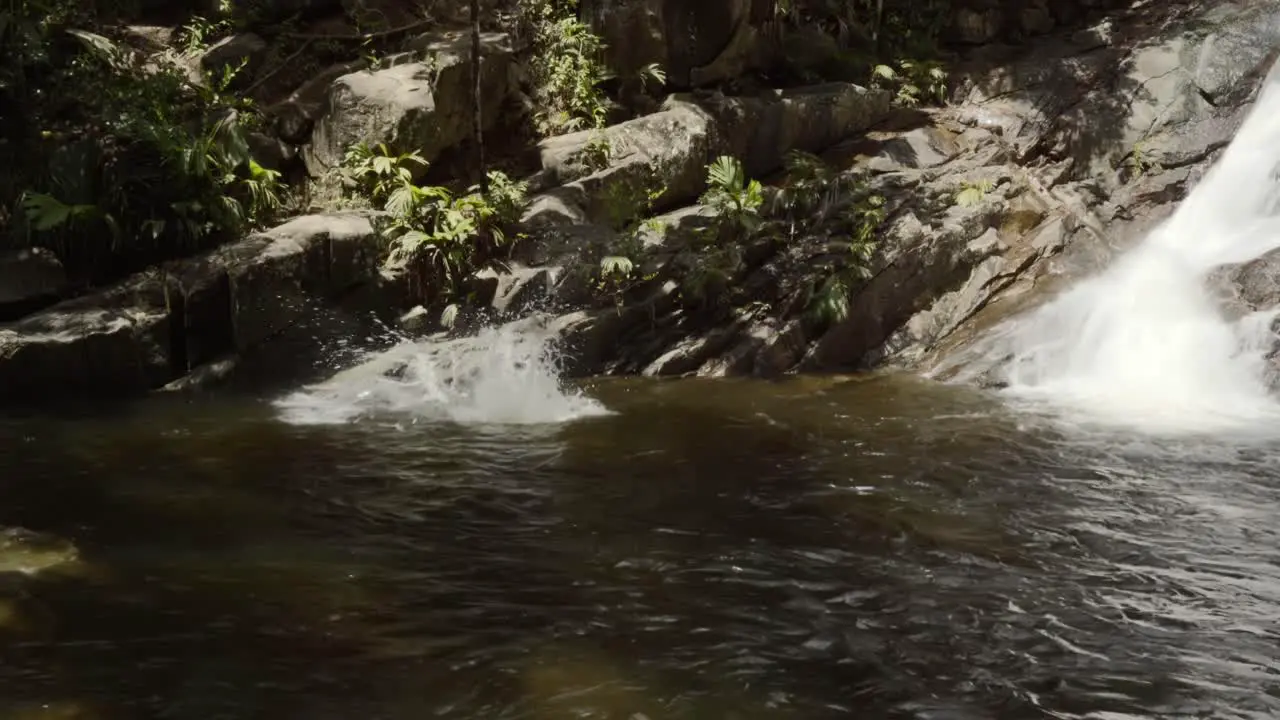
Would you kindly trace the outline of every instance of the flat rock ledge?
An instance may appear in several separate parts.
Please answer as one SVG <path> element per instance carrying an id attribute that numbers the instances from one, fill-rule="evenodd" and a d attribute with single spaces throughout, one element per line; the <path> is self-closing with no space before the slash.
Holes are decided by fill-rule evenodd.
<path id="1" fill-rule="evenodd" d="M 150 270 L 95 293 L 67 300 L 11 323 L 0 325 L 0 401 L 42 400 L 52 395 L 129 396 L 157 389 L 233 354 L 249 352 L 305 318 L 317 300 L 334 299 L 383 278 L 380 261 L 385 247 L 376 227 L 377 214 L 365 212 L 339 212 L 302 216 L 206 254 Z"/>

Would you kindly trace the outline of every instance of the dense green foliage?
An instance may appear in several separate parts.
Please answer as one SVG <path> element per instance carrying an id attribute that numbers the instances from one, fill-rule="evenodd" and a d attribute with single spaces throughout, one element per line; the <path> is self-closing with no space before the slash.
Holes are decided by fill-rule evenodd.
<path id="1" fill-rule="evenodd" d="M 64 0 L 10 0 L 0 14 L 0 163 L 8 170 L 0 183 L 0 229 L 9 245 L 36 245 L 51 248 L 81 282 L 99 282 L 160 260 L 186 254 L 233 236 L 272 214 L 279 206 L 277 175 L 252 161 L 245 138 L 245 125 L 253 119 L 249 106 L 223 93 L 232 73 L 200 81 L 176 64 L 149 58 L 106 36 L 116 17 L 108 10 Z"/>
<path id="2" fill-rule="evenodd" d="M 720 157 L 708 167 L 708 188 L 701 201 L 715 218 L 713 223 L 690 248 L 690 256 L 685 259 L 687 288 L 704 299 L 710 291 L 722 295 L 735 273 L 742 269 L 744 247 L 757 243 L 778 243 L 785 247 L 824 248 L 819 265 L 812 274 L 816 283 L 811 290 L 810 312 L 821 322 L 839 321 L 847 317 L 849 291 L 868 274 L 868 265 L 876 244 L 876 233 L 884 219 L 883 198 L 871 192 L 862 177 L 855 173 L 836 173 L 818 157 L 795 150 L 786 157 L 786 177 L 778 187 L 768 188 L 746 177 L 742 164 L 734 158 Z"/>
<path id="3" fill-rule="evenodd" d="M 787 156 L 785 176 L 779 186 L 766 186 L 747 176 L 740 160 L 723 155 L 707 166 L 707 187 L 700 200 L 709 221 L 676 240 L 677 246 L 661 274 L 679 282 L 681 296 L 690 304 L 722 308 L 750 301 L 750 297 L 736 297 L 733 283 L 742 275 L 750 248 L 769 246 L 781 251 L 796 250 L 799 257 L 810 257 L 809 318 L 818 323 L 840 322 L 849 315 L 849 294 L 868 277 L 879 230 L 885 219 L 884 198 L 873 192 L 862 175 L 854 172 L 836 172 L 815 155 L 796 151 Z M 658 276 L 647 269 L 642 234 L 663 234 L 667 229 L 651 220 L 634 219 L 624 223 L 612 252 L 598 261 L 596 288 L 619 304 L 627 291 Z M 614 194 L 626 199 L 624 217 L 643 218 L 645 209 L 663 192 L 651 184 L 622 184 Z"/>
<path id="4" fill-rule="evenodd" d="M 835 39 L 841 47 L 860 49 L 869 58 L 927 57 L 936 55 L 939 37 L 949 21 L 952 8 L 951 0 L 774 0 L 775 14 L 790 26 L 812 26 Z"/>
<path id="5" fill-rule="evenodd" d="M 254 162 L 245 136 L 258 120 L 252 104 L 231 94 L 236 68 L 208 78 L 175 57 L 135 50 L 119 28 L 132 18 L 130 0 L 4 0 L 0 15 L 0 161 L 8 171 L 0 180 L 0 243 L 9 246 L 37 245 L 53 249 L 80 283 L 100 283 L 160 261 L 186 255 L 237 236 L 278 216 L 282 190 L 277 173 Z M 413 183 L 403 173 L 417 161 L 412 153 L 394 158 L 382 151 L 357 148 L 349 165 L 352 191 L 391 212 L 392 262 L 418 267 L 441 280 L 454 297 L 474 270 L 497 258 L 523 202 L 524 187 L 500 174 L 482 173 L 492 187 L 459 193 Z M 946 77 L 936 61 L 938 36 L 951 11 L 949 0 L 775 0 L 773 17 L 780 28 L 815 30 L 832 39 L 859 78 L 892 89 L 901 104 L 941 101 Z M 512 0 L 511 30 L 531 43 L 529 78 L 539 136 L 606 127 L 614 105 L 604 89 L 618 86 L 604 60 L 607 48 L 580 17 L 576 0 Z M 705 203 L 718 219 L 681 260 L 689 295 L 714 296 L 741 263 L 742 248 L 763 238 L 795 238 L 796 218 L 815 209 L 789 198 L 805 169 L 793 162 L 783 190 L 768 189 L 742 175 L 741 163 L 722 157 L 710 166 Z M 223 1 L 208 17 L 187 17 L 176 40 L 187 60 L 217 38 L 264 19 L 280 22 L 283 3 Z M 619 223 L 624 249 L 600 260 L 600 282 L 615 290 L 635 279 L 634 249 L 640 234 L 654 230 L 633 207 Z M 607 204 L 651 206 L 663 189 L 646 185 L 630 193 L 634 198 L 605 198 Z M 649 89 L 666 82 L 662 68 L 654 65 L 621 84 Z M 611 152 L 602 132 L 586 153 L 589 165 L 607 166 Z M 811 226 L 848 235 L 850 222 L 838 227 L 831 222 Z M 351 15 L 362 32 L 377 24 Z M 846 181 L 824 176 L 820 182 L 837 185 Z M 845 196 L 859 196 L 851 187 L 841 186 Z"/>
<path id="6" fill-rule="evenodd" d="M 530 68 L 536 110 L 534 119 L 540 133 L 550 135 L 590 128 L 602 128 L 606 123 L 607 99 L 600 85 L 612 76 L 603 61 L 604 42 L 577 16 L 576 2 L 557 3 L 531 0 L 521 5 L 532 28 L 534 46 Z"/>
<path id="7" fill-rule="evenodd" d="M 804 83 L 832 80 L 866 82 L 895 91 L 895 100 L 904 105 L 937 103 L 944 99 L 947 76 L 939 59 L 944 55 L 939 41 L 951 17 L 951 0 L 776 0 L 774 10 L 783 36 L 781 66 L 784 78 Z"/>
<path id="8" fill-rule="evenodd" d="M 349 192 L 385 209 L 390 219 L 383 232 L 390 242 L 389 265 L 414 271 L 422 280 L 421 286 L 434 288 L 445 300 L 460 300 L 465 297 L 469 281 L 476 271 L 501 260 L 501 252 L 511 241 L 510 233 L 525 206 L 527 187 L 524 182 L 514 182 L 501 172 L 489 171 L 485 191 L 476 186 L 461 194 L 440 186 L 421 186 L 414 182 L 414 171 L 425 171 L 426 163 L 417 152 L 394 155 L 384 144 L 374 148 L 359 144 L 348 151 L 344 168 Z"/>

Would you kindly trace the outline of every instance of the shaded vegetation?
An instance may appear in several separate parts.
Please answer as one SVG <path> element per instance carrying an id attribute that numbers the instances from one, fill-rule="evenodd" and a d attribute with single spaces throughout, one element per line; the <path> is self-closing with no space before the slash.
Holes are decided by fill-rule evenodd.
<path id="1" fill-rule="evenodd" d="M 423 170 L 427 164 L 417 152 L 394 154 L 384 145 L 373 148 L 359 144 L 347 152 L 345 172 L 349 192 L 385 209 L 390 219 L 383 232 L 391 244 L 387 263 L 393 267 L 412 271 L 419 279 L 419 287 L 437 289 L 426 300 L 462 301 L 466 297 L 469 281 L 476 271 L 500 262 L 511 240 L 511 234 L 525 205 L 527 189 L 526 183 L 513 181 L 500 171 L 489 171 L 483 190 L 478 184 L 459 194 L 443 186 L 420 186 L 413 181 L 415 167 Z M 452 301 L 445 315 L 456 313 L 456 306 Z"/>
<path id="2" fill-rule="evenodd" d="M 280 206 L 278 175 L 252 161 L 244 133 L 256 120 L 251 105 L 225 92 L 234 77 L 233 69 L 215 78 L 196 78 L 176 63 L 143 56 L 107 35 L 126 9 L 82 4 L 64 0 L 11 0 L 0 12 L 0 163 L 9 170 L 0 182 L 0 230 L 9 246 L 43 246 L 54 251 L 79 283 L 92 284 L 221 242 L 271 218 Z"/>
<path id="3" fill-rule="evenodd" d="M 781 36 L 781 78 L 793 82 L 812 82 L 835 79 L 850 81 L 911 84 L 921 89 L 918 93 L 907 93 L 905 97 L 938 99 L 937 81 L 945 78 L 937 61 L 945 55 L 940 42 L 952 15 L 953 0 L 774 0 L 774 17 Z"/>
<path id="4" fill-rule="evenodd" d="M 636 220 L 624 226 L 612 252 L 600 259 L 595 287 L 621 305 L 623 295 L 656 279 L 676 279 L 685 305 L 714 314 L 751 303 L 752 292 L 735 284 L 755 265 L 781 252 L 809 257 L 811 285 L 807 292 L 806 308 L 811 322 L 824 324 L 842 321 L 848 316 L 850 295 L 869 275 L 870 262 L 877 244 L 877 234 L 886 218 L 884 198 L 873 192 L 860 172 L 837 172 L 813 154 L 795 151 L 787 156 L 785 176 L 777 186 L 767 186 L 747 176 L 741 160 L 723 155 L 707 166 L 707 188 L 700 200 L 704 213 L 689 231 L 677 232 L 654 220 Z M 638 187 L 629 197 L 643 208 L 661 195 L 662 188 L 650 184 Z M 672 232 L 668 241 L 647 249 L 639 238 L 643 235 L 660 236 Z M 669 256 L 660 272 L 647 259 L 655 253 Z"/>

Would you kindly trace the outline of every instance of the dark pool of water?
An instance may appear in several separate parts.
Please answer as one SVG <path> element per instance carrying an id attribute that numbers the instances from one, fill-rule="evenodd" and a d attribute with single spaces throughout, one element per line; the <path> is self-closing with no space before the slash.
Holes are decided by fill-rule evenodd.
<path id="1" fill-rule="evenodd" d="M 852 382 L 609 382 L 589 389 L 618 413 L 556 427 L 514 429 L 382 421 L 302 427 L 281 423 L 266 400 L 169 398 L 68 417 L 22 417 L 0 422 L 0 522 L 72 539 L 84 556 L 81 566 L 0 581 L 0 717 L 350 720 L 444 718 L 1052 718 L 1276 717 L 1280 705 L 1280 450 L 1219 440 L 1150 441 L 1118 434 L 1084 436 L 1005 411 L 987 395 L 883 377 Z"/>

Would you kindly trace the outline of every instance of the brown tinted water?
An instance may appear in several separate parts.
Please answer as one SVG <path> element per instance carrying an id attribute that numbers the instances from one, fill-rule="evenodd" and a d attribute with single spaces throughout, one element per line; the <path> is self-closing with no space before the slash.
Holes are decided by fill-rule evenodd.
<path id="1" fill-rule="evenodd" d="M 1006 409 L 992 395 L 885 376 L 855 381 L 799 379 L 786 382 L 618 381 L 587 386 L 615 414 L 552 426 L 484 427 L 382 416 L 336 425 L 286 425 L 266 397 L 158 398 L 123 407 L 7 419 L 0 426 L 0 523 L 72 540 L 82 556 L 75 568 L 0 576 L 0 717 L 353 720 L 443 718 L 998 718 L 1275 717 L 1280 703 L 1280 449 L 1222 439 L 1156 440 L 1066 427 Z"/>

